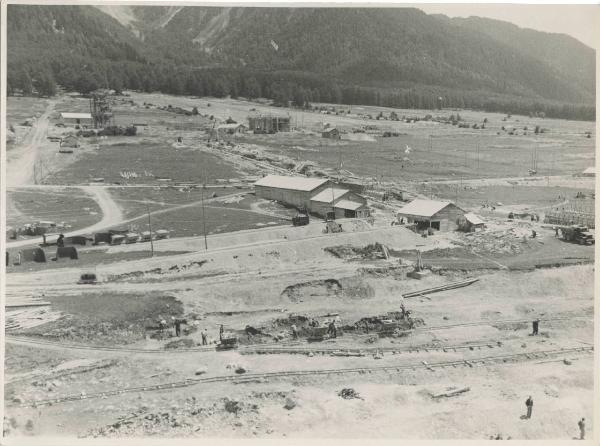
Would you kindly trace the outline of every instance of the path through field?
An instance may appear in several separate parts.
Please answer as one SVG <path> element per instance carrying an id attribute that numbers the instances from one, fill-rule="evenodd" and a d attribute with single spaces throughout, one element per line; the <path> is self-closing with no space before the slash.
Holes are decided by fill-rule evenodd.
<path id="1" fill-rule="evenodd" d="M 85 234 L 119 224 L 123 221 L 123 215 L 121 209 L 112 198 L 107 188 L 100 186 L 71 186 L 82 190 L 82 191 L 90 193 L 100 208 L 103 217 L 100 221 L 93 225 L 63 234 L 66 236 L 71 236 Z M 35 243 L 32 239 L 26 239 L 7 243 L 7 248 L 13 248 L 30 245 Z M 52 188 L 52 186 L 36 186 L 40 188 Z"/>
<path id="2" fill-rule="evenodd" d="M 6 161 L 10 168 L 7 171 L 7 186 L 13 187 L 31 184 L 32 183 L 34 167 L 37 160 L 40 147 L 45 138 L 49 123 L 49 115 L 53 112 L 56 101 L 50 100 L 45 111 L 34 124 L 32 129 L 27 135 L 22 146 L 11 152 L 15 157 Z"/>

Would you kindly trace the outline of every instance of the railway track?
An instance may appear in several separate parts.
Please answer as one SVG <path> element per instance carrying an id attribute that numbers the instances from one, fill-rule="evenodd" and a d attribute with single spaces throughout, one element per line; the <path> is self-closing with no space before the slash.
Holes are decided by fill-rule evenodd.
<path id="1" fill-rule="evenodd" d="M 287 343 L 276 342 L 242 346 L 236 349 L 241 353 L 258 353 L 262 352 L 271 353 L 307 352 L 312 351 L 313 353 L 320 352 L 345 351 L 349 352 L 378 350 L 383 351 L 404 351 L 435 350 L 468 348 L 473 344 L 466 344 L 462 346 L 418 347 L 411 347 L 402 349 L 398 347 L 376 347 L 354 348 L 337 347 L 325 348 L 317 346 L 313 347 L 306 343 L 294 342 Z M 216 352 L 215 346 L 200 346 L 182 349 L 164 350 L 121 347 L 93 346 L 77 344 L 68 344 L 50 341 L 39 340 L 13 336 L 5 336 L 6 343 L 42 347 L 47 347 L 60 349 L 90 351 L 129 353 L 158 354 L 172 354 Z M 531 319 L 510 319 L 512 320 L 478 321 L 437 326 L 414 328 L 411 332 L 423 332 L 473 326 L 530 323 Z M 589 319 L 585 316 L 565 316 L 552 318 L 540 319 L 545 324 L 557 321 L 567 321 Z M 489 343 L 482 343 L 481 347 L 487 347 Z"/>
<path id="2" fill-rule="evenodd" d="M 167 390 L 205 384 L 226 382 L 239 383 L 250 382 L 272 378 L 280 378 L 348 374 L 361 374 L 377 372 L 397 372 L 422 369 L 433 371 L 446 368 L 469 367 L 498 363 L 506 363 L 521 362 L 554 357 L 567 354 L 586 353 L 592 353 L 594 348 L 590 346 L 583 347 L 565 348 L 541 351 L 534 351 L 503 355 L 490 356 L 465 360 L 446 361 L 434 363 L 423 362 L 412 364 L 366 367 L 288 371 L 271 372 L 240 375 L 217 376 L 204 378 L 190 378 L 185 380 L 155 385 L 129 387 L 87 394 L 83 393 L 42 400 L 28 401 L 18 404 L 8 404 L 13 407 L 36 407 L 90 399 L 102 398 L 119 395 L 126 393 L 145 392 Z"/>

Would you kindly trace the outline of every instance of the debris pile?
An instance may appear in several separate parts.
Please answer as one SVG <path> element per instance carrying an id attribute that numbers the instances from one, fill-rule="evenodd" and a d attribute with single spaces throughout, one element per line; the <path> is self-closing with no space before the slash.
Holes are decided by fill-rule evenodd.
<path id="1" fill-rule="evenodd" d="M 344 399 L 363 399 L 358 392 L 357 392 L 352 388 L 345 388 L 338 392 L 338 395 Z"/>

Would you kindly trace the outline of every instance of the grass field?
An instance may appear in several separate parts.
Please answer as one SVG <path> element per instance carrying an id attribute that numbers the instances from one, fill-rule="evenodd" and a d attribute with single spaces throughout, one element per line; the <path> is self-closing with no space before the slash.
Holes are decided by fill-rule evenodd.
<path id="1" fill-rule="evenodd" d="M 271 225 L 288 224 L 287 221 L 270 216 L 258 214 L 249 210 L 232 207 L 205 205 L 205 221 L 207 234 L 215 234 L 257 228 Z M 202 213 L 202 209 L 200 205 L 152 215 L 152 224 L 153 230 L 162 229 L 170 229 L 172 237 L 198 236 L 204 234 Z M 148 221 L 146 216 L 130 222 L 129 226 L 140 231 L 148 231 Z"/>
<path id="2" fill-rule="evenodd" d="M 158 317 L 168 319 L 172 316 L 180 316 L 183 312 L 183 307 L 181 303 L 172 297 L 156 293 L 147 293 L 143 295 L 104 292 L 98 294 L 64 295 L 48 297 L 54 310 L 62 312 L 66 315 L 59 320 L 36 327 L 23 330 L 21 334 L 29 336 L 42 336 L 47 339 L 67 340 L 74 342 L 89 342 L 108 345 L 130 343 L 144 339 L 147 333 L 147 327 L 156 326 Z"/>
<path id="3" fill-rule="evenodd" d="M 204 181 L 213 182 L 218 179 L 227 179 L 236 177 L 235 169 L 226 162 L 213 155 L 189 148 L 174 148 L 166 144 L 155 143 L 141 137 L 131 137 L 130 142 L 114 144 L 102 144 L 99 149 L 89 153 L 46 179 L 46 182 L 53 184 L 74 184 L 90 182 L 94 178 L 104 178 L 105 183 L 131 184 L 150 183 L 158 184 L 157 178 L 170 178 L 176 181 L 187 181 L 199 183 Z M 121 172 L 136 172 L 137 177 L 123 178 Z"/>
<path id="4" fill-rule="evenodd" d="M 48 103 L 47 99 L 31 97 L 21 97 L 7 96 L 6 109 L 6 116 L 7 126 L 12 125 L 20 125 L 28 118 L 36 117 L 42 114 L 45 110 Z"/>
<path id="5" fill-rule="evenodd" d="M 138 188 L 132 187 L 117 187 L 110 188 L 110 192 L 116 202 L 121 208 L 125 218 L 132 218 L 146 213 L 146 202 L 151 212 L 159 211 L 178 206 L 202 201 L 202 194 L 201 190 L 196 188 L 187 190 L 182 188 L 172 187 L 154 187 L 156 188 L 142 187 Z M 204 190 L 204 199 L 208 201 L 214 196 L 221 197 L 242 192 L 234 188 L 211 187 Z"/>
<path id="6" fill-rule="evenodd" d="M 578 192 L 589 194 L 590 190 L 561 187 L 546 187 L 544 181 L 544 185 L 536 186 L 524 186 L 518 185 L 510 186 L 494 185 L 477 187 L 454 185 L 432 184 L 420 185 L 417 190 L 424 195 L 437 197 L 439 199 L 455 201 L 460 206 L 471 208 L 480 206 L 484 203 L 495 204 L 499 202 L 505 205 L 524 205 L 542 207 L 562 203 L 566 198 L 573 200 Z M 585 200 L 586 203 L 594 201 L 592 200 Z"/>
<path id="7" fill-rule="evenodd" d="M 20 189 L 7 191 L 7 225 L 17 228 L 26 223 L 32 223 L 38 221 L 53 221 L 59 223 L 64 221 L 73 230 L 85 227 L 100 221 L 102 214 L 96 202 L 78 189 L 72 190 L 66 188 L 59 191 L 35 190 Z"/>

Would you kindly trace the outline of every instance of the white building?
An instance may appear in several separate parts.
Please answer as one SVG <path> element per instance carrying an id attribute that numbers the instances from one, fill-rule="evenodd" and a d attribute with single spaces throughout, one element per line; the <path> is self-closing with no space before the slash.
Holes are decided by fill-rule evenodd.
<path id="1" fill-rule="evenodd" d="M 92 119 L 92 115 L 89 113 L 75 113 L 63 112 L 60 114 L 61 122 L 65 125 L 72 125 L 91 126 L 93 122 Z"/>

